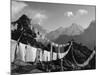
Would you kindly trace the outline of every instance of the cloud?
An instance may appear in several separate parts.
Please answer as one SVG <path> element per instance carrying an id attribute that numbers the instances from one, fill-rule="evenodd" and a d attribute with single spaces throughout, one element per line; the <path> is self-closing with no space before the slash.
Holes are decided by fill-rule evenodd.
<path id="1" fill-rule="evenodd" d="M 68 11 L 64 13 L 64 15 L 73 20 L 81 17 L 88 14 L 88 11 L 84 9 L 78 9 L 75 13 L 71 11 Z"/>
<path id="2" fill-rule="evenodd" d="M 36 13 L 34 17 L 36 19 L 46 19 L 48 17 L 45 15 L 40 13 Z"/>
<path id="3" fill-rule="evenodd" d="M 78 14 L 83 15 L 88 14 L 88 11 L 84 9 L 79 9 L 77 12 L 77 16 Z"/>
<path id="4" fill-rule="evenodd" d="M 15 19 L 17 15 L 18 16 L 19 15 L 20 16 L 21 14 L 26 14 L 29 18 L 32 19 L 32 22 L 34 24 L 34 23 L 37 23 L 40 25 L 44 22 L 44 20 L 48 18 L 47 15 L 46 15 L 44 10 L 34 9 L 34 7 L 33 8 L 30 8 L 28 7 L 25 9 L 26 6 L 29 6 L 25 3 L 23 2 L 12 1 L 12 8 L 11 9 L 12 11 L 11 12 L 12 13 L 12 19 Z M 17 13 L 21 12 L 20 14 Z M 24 10 L 23 10 L 24 9 Z M 22 10 L 23 10 L 23 11 Z M 22 11 L 22 12 L 21 11 Z"/>
<path id="5" fill-rule="evenodd" d="M 72 11 L 68 11 L 64 13 L 64 15 L 70 17 L 74 16 L 73 12 Z"/>
<path id="6" fill-rule="evenodd" d="M 12 18 L 16 16 L 16 14 L 18 14 L 24 7 L 29 6 L 23 2 L 19 2 L 13 1 L 10 3 L 12 3 L 12 7 L 11 5 L 12 9 L 11 7 Z"/>
<path id="7" fill-rule="evenodd" d="M 39 25 L 41 25 L 45 19 L 46 20 L 48 18 L 47 15 L 46 15 L 42 13 L 38 12 L 33 16 L 33 20 L 36 20 Z"/>
<path id="8" fill-rule="evenodd" d="M 34 9 L 34 7 L 32 8 L 26 8 L 23 13 L 27 15 L 31 20 L 32 25 L 33 24 L 37 24 L 42 25 L 47 18 L 48 20 L 48 16 L 44 13 L 46 13 L 46 11 L 42 9 L 43 10 L 38 9 Z"/>

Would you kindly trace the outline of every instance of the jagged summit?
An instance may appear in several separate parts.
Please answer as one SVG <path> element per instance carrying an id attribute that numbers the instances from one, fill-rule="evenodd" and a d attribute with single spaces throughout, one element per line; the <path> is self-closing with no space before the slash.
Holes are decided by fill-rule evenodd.
<path id="1" fill-rule="evenodd" d="M 69 27 L 64 29 L 66 30 L 62 33 L 69 36 L 73 36 L 80 35 L 83 31 L 84 33 L 84 29 L 79 25 L 75 23 L 71 23 L 73 24 Z"/>
<path id="2" fill-rule="evenodd" d="M 61 35 L 65 35 L 72 36 L 79 35 L 84 32 L 84 29 L 79 25 L 75 23 L 74 22 L 71 26 L 66 28 L 60 27 L 54 31 L 52 31 L 46 35 L 47 38 L 53 40 L 51 39 L 56 39 L 57 38 Z"/>

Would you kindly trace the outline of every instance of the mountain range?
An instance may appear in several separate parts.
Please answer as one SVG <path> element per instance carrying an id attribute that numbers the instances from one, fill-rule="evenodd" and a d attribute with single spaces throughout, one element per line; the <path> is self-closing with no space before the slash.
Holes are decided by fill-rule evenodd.
<path id="1" fill-rule="evenodd" d="M 37 32 L 38 31 L 41 35 L 41 32 L 44 37 L 44 34 L 46 38 L 56 43 L 60 44 L 64 44 L 73 39 L 75 41 L 83 44 L 91 48 L 95 47 L 96 45 L 96 21 L 94 20 L 95 21 L 91 21 L 88 28 L 86 29 L 83 28 L 79 25 L 74 23 L 69 27 L 66 28 L 60 27 L 59 28 L 55 30 L 50 32 L 51 33 L 46 33 L 46 31 L 41 25 L 37 24 L 31 24 L 33 25 L 33 29 L 37 30 L 35 31 Z M 17 25 L 15 24 L 14 26 L 12 23 L 11 30 L 16 30 L 17 29 Z M 24 17 L 24 18 L 27 22 L 28 17 L 26 17 L 28 16 Z M 23 18 L 19 20 L 22 20 L 23 22 L 23 19 Z M 11 22 L 14 23 L 16 22 Z"/>
<path id="2" fill-rule="evenodd" d="M 47 38 L 51 40 L 56 39 L 61 35 L 65 35 L 72 36 L 79 35 L 84 32 L 84 30 L 80 25 L 73 23 L 71 26 L 66 28 L 60 27 L 57 29 L 53 31 L 52 31 L 46 35 Z"/>
<path id="3" fill-rule="evenodd" d="M 61 28 L 56 29 L 56 30 L 51 32 L 46 35 L 46 37 L 56 43 L 60 44 L 64 44 L 73 39 L 75 40 L 73 41 L 76 41 L 85 45 L 92 49 L 93 49 L 96 44 L 96 21 L 94 20 L 92 21 L 91 21 L 88 28 L 87 29 L 83 29 L 81 26 L 74 23 L 69 27 L 65 28 L 59 27 Z"/>

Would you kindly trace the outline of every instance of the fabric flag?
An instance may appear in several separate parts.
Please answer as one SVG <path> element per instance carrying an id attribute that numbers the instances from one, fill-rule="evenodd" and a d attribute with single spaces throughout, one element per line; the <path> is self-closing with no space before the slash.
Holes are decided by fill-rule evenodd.
<path id="1" fill-rule="evenodd" d="M 11 62 L 14 62 L 15 55 L 16 45 L 17 47 L 17 42 L 13 40 L 11 40 L 11 50 L 10 48 L 11 52 Z"/>
<path id="2" fill-rule="evenodd" d="M 25 61 L 28 62 L 34 62 L 36 57 L 36 48 L 32 47 L 28 45 L 27 46 L 25 57 Z"/>
<path id="3" fill-rule="evenodd" d="M 25 58 L 26 48 L 25 50 L 26 45 L 21 43 L 19 43 L 19 45 L 17 53 L 17 59 L 18 59 L 25 62 Z"/>

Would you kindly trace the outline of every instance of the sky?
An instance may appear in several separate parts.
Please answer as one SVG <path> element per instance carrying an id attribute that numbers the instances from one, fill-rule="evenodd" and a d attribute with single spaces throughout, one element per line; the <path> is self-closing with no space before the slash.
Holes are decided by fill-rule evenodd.
<path id="1" fill-rule="evenodd" d="M 72 23 L 75 23 L 81 26 L 85 29 L 89 27 L 90 22 L 93 20 L 95 20 L 95 6 L 87 5 L 81 5 L 65 4 L 49 3 L 38 2 L 28 1 L 29 2 L 25 1 L 27 2 L 23 1 L 17 1 L 13 0 L 12 3 L 12 7 L 11 11 L 12 9 L 11 16 L 12 16 L 11 19 L 13 21 L 17 20 L 22 14 L 26 14 L 28 17 L 32 19 L 32 24 L 36 24 L 36 23 L 40 25 L 49 32 L 54 30 L 60 27 L 68 27 L 72 25 Z"/>

